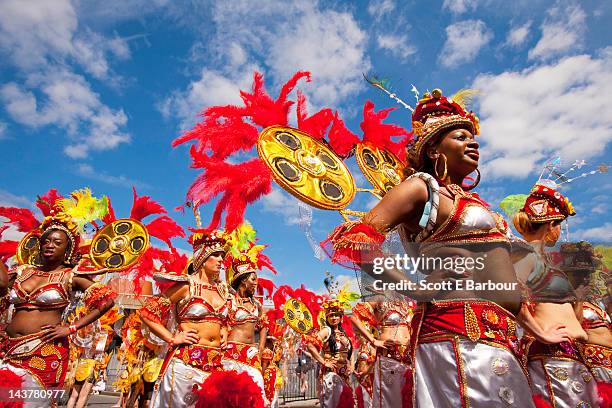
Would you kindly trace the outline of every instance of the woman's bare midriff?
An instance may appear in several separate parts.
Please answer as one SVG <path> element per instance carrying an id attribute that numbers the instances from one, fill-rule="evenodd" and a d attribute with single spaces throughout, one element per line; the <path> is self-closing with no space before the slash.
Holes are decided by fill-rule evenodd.
<path id="1" fill-rule="evenodd" d="M 486 244 L 486 248 L 480 247 L 480 251 L 471 251 L 465 248 L 453 247 L 447 247 L 428 252 L 427 257 L 452 258 L 465 258 L 482 259 L 483 269 L 475 268 L 462 270 L 436 270 L 429 274 L 427 280 L 432 279 L 436 280 L 449 281 L 450 289 L 444 290 L 432 296 L 437 300 L 462 299 L 481 299 L 490 301 L 498 304 L 507 310 L 516 315 L 520 309 L 521 299 L 521 291 L 511 259 L 510 254 L 506 246 L 502 244 Z M 477 286 L 481 283 L 505 284 L 500 290 L 472 290 L 470 285 Z"/>
<path id="2" fill-rule="evenodd" d="M 255 344 L 255 323 L 243 323 L 243 324 L 232 326 L 230 332 L 228 336 L 228 341 L 231 341 L 248 344 Z"/>
<path id="3" fill-rule="evenodd" d="M 12 338 L 40 332 L 42 327 L 46 325 L 56 325 L 62 322 L 61 321 L 62 309 L 56 310 L 24 310 L 15 311 L 10 324 L 6 328 L 6 333 Z"/>
<path id="4" fill-rule="evenodd" d="M 574 309 L 571 303 L 536 303 L 535 307 L 534 318 L 543 330 L 547 331 L 559 325 L 564 325 L 566 330 L 571 338 L 577 340 L 586 341 L 588 336 L 587 335 L 576 318 Z"/>
<path id="5" fill-rule="evenodd" d="M 385 341 L 391 341 L 397 344 L 406 345 L 410 343 L 410 328 L 406 326 L 402 325 L 397 325 L 399 326 L 383 327 L 380 336 L 380 340 Z"/>
<path id="6" fill-rule="evenodd" d="M 190 329 L 196 331 L 199 338 L 198 344 L 200 345 L 212 347 L 220 347 L 221 343 L 220 330 L 221 326 L 219 323 L 211 322 L 182 322 L 179 326 L 180 331 L 186 331 Z"/>

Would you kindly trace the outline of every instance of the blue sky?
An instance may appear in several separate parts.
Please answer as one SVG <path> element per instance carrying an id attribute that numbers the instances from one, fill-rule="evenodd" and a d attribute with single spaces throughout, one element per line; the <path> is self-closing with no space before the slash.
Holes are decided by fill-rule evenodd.
<path id="1" fill-rule="evenodd" d="M 612 3 L 596 1 L 569 2 L 483 0 L 332 2 L 263 0 L 255 1 L 83 0 L 0 1 L 0 145 L 4 154 L 0 163 L 0 204 L 31 206 L 37 195 L 54 186 L 65 193 L 89 185 L 97 195 L 106 194 L 112 198 L 117 214 L 127 216 L 131 205 L 131 185 L 171 209 L 183 203 L 185 193 L 197 173 L 190 169 L 186 145 L 172 150 L 170 141 L 192 126 L 203 106 L 239 102 L 238 89 L 249 89 L 254 69 L 263 72 L 271 95 L 298 69 L 311 70 L 314 81 L 300 86 L 314 108 L 328 106 L 340 110 L 348 126 L 359 135 L 362 103 L 371 98 L 378 109 L 393 106 L 392 101 L 364 83 L 362 71 L 390 78 L 395 91 L 412 104 L 411 83 L 421 90 L 441 87 L 448 95 L 463 87 L 478 87 L 482 92 L 475 107 L 481 118 L 482 182 L 477 191 L 493 205 L 507 194 L 528 192 L 545 159 L 560 153 L 568 164 L 579 158 L 593 165 L 611 163 L 612 111 L 607 103 L 612 92 Z M 320 288 L 326 269 L 343 276 L 348 272 L 316 259 L 296 222 L 297 201 L 278 188 L 246 212 L 280 273 L 276 282 Z M 609 198 L 612 187 L 608 173 L 580 181 L 564 190 L 578 209 L 570 224 L 571 237 L 610 242 L 612 227 Z M 314 210 L 313 233 L 318 241 L 341 220 L 337 214 Z M 388 120 L 410 128 L 409 111 L 397 109 Z M 363 210 L 373 203 L 369 197 L 359 197 L 350 207 Z M 193 226 L 192 216 L 175 214 L 183 226 Z M 201 213 L 205 222 L 211 210 L 208 206 Z M 356 176 L 358 184 L 365 185 L 364 177 Z"/>

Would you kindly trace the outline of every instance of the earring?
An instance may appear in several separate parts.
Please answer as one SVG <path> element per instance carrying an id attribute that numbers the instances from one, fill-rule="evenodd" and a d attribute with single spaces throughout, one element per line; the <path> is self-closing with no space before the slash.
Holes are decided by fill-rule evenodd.
<path id="1" fill-rule="evenodd" d="M 473 182 L 475 183 L 463 188 L 467 191 L 469 191 L 476 187 L 479 183 L 481 178 L 481 174 L 479 169 L 477 168 L 476 170 L 477 174 L 476 180 Z"/>
<path id="2" fill-rule="evenodd" d="M 447 160 L 444 154 L 440 153 L 440 154 L 436 159 L 434 163 L 434 170 L 435 176 L 438 180 L 443 181 L 446 179 L 447 175 Z M 444 160 L 443 162 L 444 164 L 444 168 L 442 176 L 439 175 L 438 170 L 438 162 L 441 156 Z"/>

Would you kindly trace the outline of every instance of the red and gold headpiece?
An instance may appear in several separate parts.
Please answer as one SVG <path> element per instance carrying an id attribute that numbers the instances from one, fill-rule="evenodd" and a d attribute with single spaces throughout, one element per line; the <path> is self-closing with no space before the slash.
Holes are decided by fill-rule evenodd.
<path id="1" fill-rule="evenodd" d="M 540 223 L 557 220 L 562 221 L 568 217 L 576 214 L 570 201 L 555 189 L 548 185 L 538 183 L 532 189 L 525 202 L 523 210 L 532 222 Z"/>
<path id="2" fill-rule="evenodd" d="M 242 253 L 236 256 L 231 253 L 228 257 L 228 266 L 226 269 L 226 279 L 228 284 L 231 285 L 238 279 L 242 276 L 249 274 L 258 270 L 256 254 L 250 254 L 248 252 Z"/>
<path id="3" fill-rule="evenodd" d="M 274 356 L 274 352 L 270 349 L 269 348 L 265 348 L 261 356 L 262 360 L 267 361 L 269 361 L 273 360 Z"/>
<path id="4" fill-rule="evenodd" d="M 426 93 L 419 101 L 412 114 L 413 130 L 413 138 L 407 145 L 409 163 L 416 170 L 420 170 L 424 165 L 425 146 L 443 131 L 456 127 L 466 128 L 475 135 L 479 135 L 479 120 L 473 112 L 467 112 L 464 106 L 469 99 L 477 92 L 473 90 L 461 90 L 450 98 L 443 96 L 441 89 L 435 89 L 430 93 Z"/>
<path id="5" fill-rule="evenodd" d="M 274 273 L 277 273 L 272 265 L 270 259 L 261 252 L 267 247 L 264 245 L 256 244 L 257 239 L 256 232 L 248 221 L 245 221 L 232 231 L 228 236 L 228 250 L 229 254 L 225 261 L 226 267 L 226 281 L 230 286 L 240 277 L 252 272 L 256 272 L 265 267 Z"/>
<path id="6" fill-rule="evenodd" d="M 343 315 L 344 313 L 344 305 L 340 300 L 333 298 L 335 299 L 330 299 L 323 302 L 322 307 L 326 317 L 330 315 L 331 314 L 338 314 Z"/>
<path id="7" fill-rule="evenodd" d="M 192 233 L 188 241 L 193 247 L 194 254 L 193 257 L 193 266 L 196 271 L 200 269 L 208 257 L 214 253 L 221 253 L 226 254 L 227 250 L 226 246 L 227 238 L 224 232 L 220 230 L 195 229 L 191 229 Z"/>

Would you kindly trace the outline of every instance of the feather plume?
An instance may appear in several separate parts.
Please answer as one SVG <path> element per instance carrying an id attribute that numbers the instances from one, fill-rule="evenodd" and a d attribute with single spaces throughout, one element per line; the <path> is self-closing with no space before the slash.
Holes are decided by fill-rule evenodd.
<path id="1" fill-rule="evenodd" d="M 333 119 L 331 128 L 328 135 L 329 142 L 330 146 L 335 153 L 341 157 L 344 158 L 348 157 L 351 153 L 355 145 L 360 141 L 357 135 L 356 135 L 347 128 L 342 120 L 336 111 Z"/>
<path id="2" fill-rule="evenodd" d="M 383 109 L 378 112 L 374 110 L 374 104 L 369 100 L 365 102 L 363 110 L 363 119 L 360 125 L 363 132 L 363 142 L 369 142 L 380 148 L 386 149 L 390 151 L 403 162 L 406 163 L 406 153 L 405 146 L 410 136 L 410 132 L 398 125 L 392 124 L 384 124 L 383 121 L 394 108 Z M 401 137 L 400 141 L 394 142 L 392 137 Z"/>
<path id="3" fill-rule="evenodd" d="M 216 206 L 212 221 L 208 227 L 215 230 L 219 226 L 221 214 L 225 211 L 225 232 L 231 232 L 243 221 L 246 206 L 271 191 L 271 175 L 269 169 L 258 157 L 236 165 L 212 159 L 206 160 L 200 156 L 192 148 L 192 155 L 194 162 L 194 167 L 204 168 L 204 172 L 197 177 L 187 193 L 187 199 L 201 205 L 207 203 L 218 195 L 222 195 Z"/>
<path id="4" fill-rule="evenodd" d="M 106 224 L 112 223 L 112 222 L 116 221 L 116 218 L 113 206 L 112 205 L 111 200 L 112 199 L 108 198 L 108 213 L 102 219 L 102 221 Z"/>
<path id="5" fill-rule="evenodd" d="M 199 386 L 197 391 L 198 397 L 196 404 L 196 408 L 241 408 L 245 407 L 258 408 L 264 408 L 264 403 L 261 390 L 253 380 L 251 376 L 245 372 L 239 373 L 232 371 L 224 371 L 218 370 L 212 372 Z"/>
<path id="6" fill-rule="evenodd" d="M 135 188 L 133 188 L 133 195 L 134 199 L 133 204 L 130 215 L 130 218 L 135 219 L 141 221 L 145 218 L 150 215 L 157 214 L 166 214 L 167 212 L 157 201 L 152 200 L 150 196 L 142 196 L 138 197 Z"/>
<path id="7" fill-rule="evenodd" d="M 275 285 L 272 280 L 264 278 L 258 277 L 258 286 L 267 292 L 267 297 L 271 297 L 274 291 Z"/>
<path id="8" fill-rule="evenodd" d="M 479 90 L 466 88 L 467 89 L 462 89 L 457 92 L 453 95 L 452 95 L 450 99 L 461 106 L 465 111 L 471 111 L 470 106 L 474 99 L 480 92 Z"/>
<path id="9" fill-rule="evenodd" d="M 70 216 L 81 231 L 86 224 L 98 219 L 102 219 L 108 212 L 108 198 L 105 196 L 99 199 L 93 197 L 89 188 L 85 188 L 83 189 L 72 192 L 70 198 L 59 199 L 57 203 L 59 209 Z"/>
<path id="10" fill-rule="evenodd" d="M 506 197 L 499 203 L 499 207 L 502 209 L 509 219 L 512 219 L 516 213 L 524 207 L 528 195 L 522 194 L 517 194 L 513 195 L 510 195 Z"/>
<path id="11" fill-rule="evenodd" d="M 256 241 L 256 233 L 249 221 L 244 221 L 235 229 L 231 232 L 228 236 L 227 242 L 230 247 L 229 251 L 233 257 L 237 257 L 240 253 L 249 249 L 251 245 Z"/>
<path id="12" fill-rule="evenodd" d="M 185 238 L 185 233 L 182 227 L 176 223 L 173 219 L 168 216 L 161 216 L 156 218 L 147 224 L 146 227 L 147 230 L 150 235 L 161 240 L 167 244 L 168 246 L 172 246 L 170 239 L 178 237 Z"/>
<path id="13" fill-rule="evenodd" d="M 323 140 L 328 129 L 334 118 L 334 115 L 331 109 L 325 108 L 317 112 L 311 116 L 308 116 L 306 105 L 306 96 L 298 90 L 297 115 L 298 128 L 318 140 Z"/>
<path id="14" fill-rule="evenodd" d="M 7 207 L 0 207 L 0 216 L 8 219 L 8 223 L 15 225 L 20 232 L 29 232 L 39 227 L 40 223 L 36 218 L 31 210 L 25 208 Z"/>
<path id="15" fill-rule="evenodd" d="M 57 210 L 56 206 L 58 201 L 64 198 L 64 197 L 60 195 L 56 189 L 51 189 L 42 196 L 37 197 L 36 205 L 41 211 L 45 217 L 52 215 L 52 212 Z"/>

